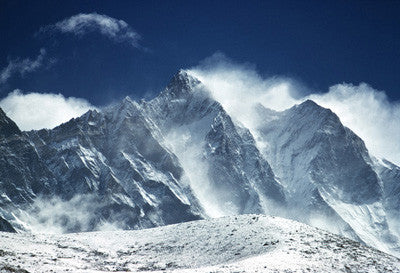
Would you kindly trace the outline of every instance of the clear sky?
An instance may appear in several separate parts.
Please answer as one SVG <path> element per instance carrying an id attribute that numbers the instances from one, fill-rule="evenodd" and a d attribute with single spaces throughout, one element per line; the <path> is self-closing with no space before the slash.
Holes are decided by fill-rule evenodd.
<path id="1" fill-rule="evenodd" d="M 61 93 L 67 97 L 72 96 L 84 98 L 94 105 L 102 105 L 129 95 L 137 99 L 158 93 L 178 69 L 191 67 L 217 52 L 221 52 L 237 63 L 249 63 L 255 66 L 259 74 L 266 76 L 280 75 L 296 79 L 315 92 L 326 92 L 331 85 L 345 82 L 357 85 L 364 81 L 377 90 L 385 90 L 391 101 L 400 101 L 400 1 L 81 1 L 0 1 L 0 99 L 17 88 L 25 92 Z M 71 17 L 86 13 L 86 17 Z"/>

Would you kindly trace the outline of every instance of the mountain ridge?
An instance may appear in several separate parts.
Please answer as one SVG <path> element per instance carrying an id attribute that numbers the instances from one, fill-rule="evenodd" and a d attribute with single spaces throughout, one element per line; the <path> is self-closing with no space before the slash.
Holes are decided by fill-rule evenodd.
<path id="1" fill-rule="evenodd" d="M 400 247 L 398 239 L 400 232 L 398 221 L 400 168 L 393 164 L 371 158 L 362 140 L 349 129 L 343 126 L 335 113 L 309 100 L 282 112 L 276 112 L 257 105 L 255 111 L 261 120 L 255 128 L 247 128 L 232 118 L 220 103 L 213 98 L 202 83 L 184 70 L 180 70 L 172 79 L 164 91 L 152 100 L 136 102 L 128 97 L 121 102 L 101 110 L 91 110 L 84 114 L 52 129 L 24 132 L 17 131 L 5 114 L 1 119 L 12 126 L 1 136 L 0 149 L 4 155 L 0 163 L 0 170 L 15 170 L 11 173 L 1 172 L 0 177 L 0 216 L 18 230 L 68 232 L 99 230 L 110 228 L 140 229 L 212 217 L 250 213 L 260 213 L 288 217 L 347 236 L 391 253 L 396 253 Z M 0 121 L 0 132 L 5 128 Z M 52 211 L 47 203 L 53 206 Z"/>

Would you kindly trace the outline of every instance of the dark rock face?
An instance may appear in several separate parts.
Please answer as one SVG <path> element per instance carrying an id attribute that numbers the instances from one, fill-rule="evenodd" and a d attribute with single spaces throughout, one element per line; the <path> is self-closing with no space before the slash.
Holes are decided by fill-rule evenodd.
<path id="1" fill-rule="evenodd" d="M 29 203 L 39 194 L 49 194 L 53 191 L 56 180 L 54 176 L 48 169 L 37 153 L 35 148 L 24 135 L 12 135 L 7 138 L 0 141 L 0 193 L 1 191 L 0 199 L 1 209 L 5 209 L 11 207 Z"/>
<path id="2" fill-rule="evenodd" d="M 6 137 L 1 140 L 0 177 L 0 214 L 21 230 L 33 224 L 41 226 L 56 225 L 62 232 L 72 232 L 96 230 L 109 223 L 119 228 L 128 229 L 144 228 L 199 219 L 202 211 L 189 187 L 180 185 L 180 181 L 183 171 L 177 158 L 159 142 L 163 139 L 157 133 L 158 127 L 145 117 L 140 105 L 128 99 L 101 112 L 90 111 L 81 117 L 74 119 L 51 130 L 43 130 L 21 133 L 15 125 L 14 133 L 8 128 Z M 5 116 L 7 124 L 16 125 Z M 21 219 L 29 224 L 20 225 Z M 18 214 L 18 209 L 24 212 Z"/>
<path id="3" fill-rule="evenodd" d="M 130 101 L 125 101 L 102 113 L 92 111 L 77 119 L 72 120 L 50 131 L 46 130 L 31 133 L 30 137 L 35 144 L 39 153 L 45 160 L 46 164 L 57 177 L 56 194 L 66 201 L 78 195 L 87 195 L 96 196 L 92 201 L 95 208 L 93 215 L 88 216 L 91 220 L 88 230 L 96 229 L 103 221 L 114 223 L 120 228 L 129 229 L 143 228 L 192 220 L 199 219 L 199 212 L 196 208 L 194 199 L 183 201 L 182 196 L 190 195 L 190 190 L 180 186 L 178 182 L 182 173 L 182 169 L 173 154 L 164 149 L 152 133 L 152 125 L 148 123 L 141 113 L 138 105 Z"/>
<path id="4" fill-rule="evenodd" d="M 248 130 L 235 127 L 230 117 L 224 112 L 220 112 L 215 118 L 210 130 L 205 137 L 207 145 L 205 145 L 205 158 L 210 165 L 209 172 L 210 180 L 214 182 L 214 188 L 220 192 L 218 196 L 228 202 L 239 204 L 237 213 L 241 214 L 246 213 L 260 213 L 273 212 L 274 208 L 262 203 L 268 201 L 284 207 L 286 202 L 283 190 L 280 185 L 276 182 L 272 170 L 267 161 L 264 160 L 256 147 L 255 141 Z"/>
<path id="5" fill-rule="evenodd" d="M 6 138 L 10 136 L 15 134 L 17 135 L 21 134 L 21 132 L 16 124 L 11 119 L 7 117 L 3 110 L 0 107 L 0 139 Z"/>
<path id="6" fill-rule="evenodd" d="M 5 218 L 0 217 L 0 231 L 7 232 L 16 233 L 16 231 L 9 222 L 4 219 Z"/>

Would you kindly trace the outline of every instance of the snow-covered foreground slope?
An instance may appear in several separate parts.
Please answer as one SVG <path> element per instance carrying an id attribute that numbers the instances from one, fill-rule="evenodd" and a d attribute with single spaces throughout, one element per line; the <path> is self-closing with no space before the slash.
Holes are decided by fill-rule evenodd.
<path id="1" fill-rule="evenodd" d="M 77 233 L 65 235 L 0 233 L 0 267 L 5 273 L 7 269 L 24 269 L 30 272 L 103 272 L 114 271 L 136 272 L 140 271 L 213 272 L 313 272 L 400 272 L 400 260 L 394 257 L 345 238 L 293 221 L 281 218 L 256 215 L 240 215 L 208 220 L 202 220 L 143 230 Z"/>

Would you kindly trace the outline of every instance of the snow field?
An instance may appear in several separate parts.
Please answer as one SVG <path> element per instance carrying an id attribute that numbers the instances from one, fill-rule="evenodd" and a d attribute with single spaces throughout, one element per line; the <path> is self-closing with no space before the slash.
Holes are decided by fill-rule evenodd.
<path id="1" fill-rule="evenodd" d="M 19 233 L 21 234 L 0 233 L 0 268 L 22 269 L 32 272 L 167 272 L 173 271 L 180 272 L 400 272 L 400 260 L 392 256 L 350 240 L 297 222 L 281 218 L 257 215 L 242 215 L 190 222 L 142 230 L 126 231 L 93 232 L 58 235 Z"/>

